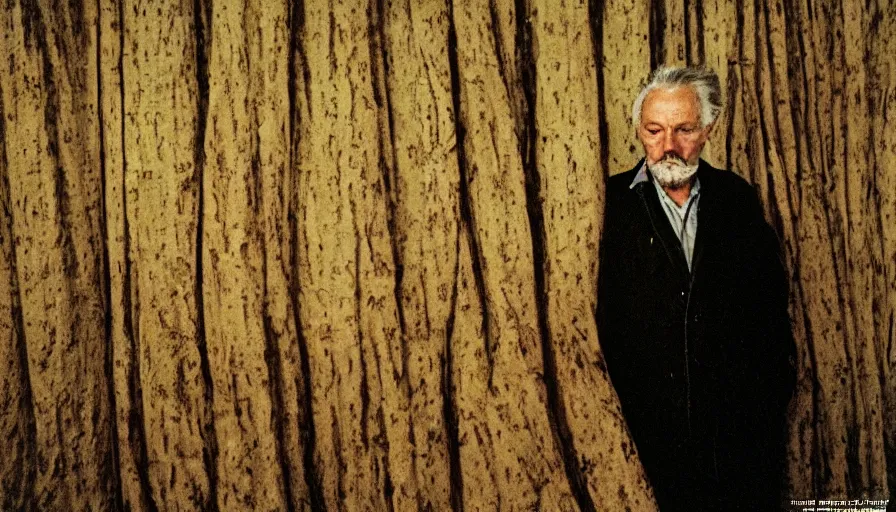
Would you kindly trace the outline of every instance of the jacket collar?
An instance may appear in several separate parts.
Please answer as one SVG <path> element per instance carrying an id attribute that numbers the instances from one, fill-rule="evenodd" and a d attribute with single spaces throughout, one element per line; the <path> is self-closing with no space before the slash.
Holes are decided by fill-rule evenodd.
<path id="1" fill-rule="evenodd" d="M 663 246 L 668 257 L 674 266 L 680 270 L 683 276 L 692 277 L 696 271 L 702 258 L 703 252 L 707 237 L 711 237 L 714 227 L 712 220 L 713 199 L 711 194 L 713 179 L 713 169 L 705 160 L 700 159 L 695 181 L 700 181 L 701 197 L 697 212 L 698 225 L 691 268 L 688 268 L 680 242 L 674 233 L 660 204 L 655 186 L 638 186 L 644 183 L 649 183 L 652 179 L 646 167 L 646 159 L 642 158 L 633 170 L 637 169 L 635 176 L 629 188 L 637 192 L 640 197 L 654 229 L 655 234 Z"/>

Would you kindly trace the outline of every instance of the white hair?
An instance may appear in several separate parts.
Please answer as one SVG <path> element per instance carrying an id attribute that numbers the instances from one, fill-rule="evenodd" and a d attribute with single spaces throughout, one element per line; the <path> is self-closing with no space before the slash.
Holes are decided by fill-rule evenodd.
<path id="1" fill-rule="evenodd" d="M 649 92 L 658 89 L 673 90 L 683 86 L 692 86 L 699 100 L 701 127 L 705 127 L 712 123 L 718 116 L 722 107 L 722 98 L 719 78 L 711 69 L 700 67 L 672 67 L 660 66 L 650 75 L 648 83 L 641 91 L 634 102 L 632 112 L 632 120 L 635 128 L 639 127 L 643 103 Z"/>

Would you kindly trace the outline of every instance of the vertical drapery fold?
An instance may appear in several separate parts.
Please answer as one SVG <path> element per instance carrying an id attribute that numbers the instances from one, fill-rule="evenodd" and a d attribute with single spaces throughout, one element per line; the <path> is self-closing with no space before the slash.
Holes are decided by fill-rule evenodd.
<path id="1" fill-rule="evenodd" d="M 9 500 L 38 508 L 62 508 L 73 502 L 99 509 L 112 507 L 114 472 L 110 394 L 111 380 L 106 363 L 106 307 L 103 289 L 105 256 L 103 248 L 97 68 L 97 13 L 94 5 L 76 2 L 53 6 L 31 1 L 6 5 L 2 14 L 4 66 L 0 76 L 2 83 L 4 179 L 3 186 L 6 274 L 3 287 L 9 322 L 5 323 L 4 350 L 10 370 L 2 379 L 18 386 L 6 389 L 12 400 L 2 414 L 18 426 L 10 440 L 13 454 L 1 475 L 13 479 Z M 14 466 L 29 459 L 27 466 Z"/>

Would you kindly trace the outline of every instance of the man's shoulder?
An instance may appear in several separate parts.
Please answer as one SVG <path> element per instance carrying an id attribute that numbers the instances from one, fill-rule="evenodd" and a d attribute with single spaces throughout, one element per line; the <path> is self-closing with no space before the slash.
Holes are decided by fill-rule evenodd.
<path id="1" fill-rule="evenodd" d="M 643 159 L 636 164 L 636 166 L 629 170 L 621 173 L 610 176 L 607 182 L 607 196 L 610 198 L 617 198 L 630 190 L 632 183 L 640 169 L 643 165 L 644 161 Z"/>
<path id="2" fill-rule="evenodd" d="M 711 194 L 716 194 L 730 200 L 741 200 L 752 201 L 757 199 L 755 187 L 735 172 L 716 168 L 702 160 L 701 166 L 698 172 L 698 176 L 701 182 L 701 187 L 705 187 L 705 190 L 712 190 Z"/>
<path id="3" fill-rule="evenodd" d="M 705 191 L 706 200 L 711 202 L 713 215 L 720 219 L 722 223 L 733 229 L 746 228 L 750 226 L 756 226 L 767 225 L 757 189 L 743 177 L 732 171 L 716 169 L 708 165 L 701 167 L 699 176 L 701 181 L 701 196 Z"/>
<path id="4" fill-rule="evenodd" d="M 751 189 L 752 187 L 746 180 L 735 172 L 729 170 L 725 170 L 713 167 L 712 165 L 701 159 L 698 177 L 700 176 L 701 180 L 706 179 L 716 182 L 720 186 L 724 186 L 742 190 Z"/>

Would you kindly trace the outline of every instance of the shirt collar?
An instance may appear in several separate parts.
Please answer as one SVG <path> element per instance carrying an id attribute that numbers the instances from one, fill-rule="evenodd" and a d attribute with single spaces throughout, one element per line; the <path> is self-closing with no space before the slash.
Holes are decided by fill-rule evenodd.
<path id="1" fill-rule="evenodd" d="M 646 158 L 642 165 L 636 174 L 629 188 L 632 189 L 637 185 L 644 182 L 648 182 L 649 180 L 647 169 Z"/>

